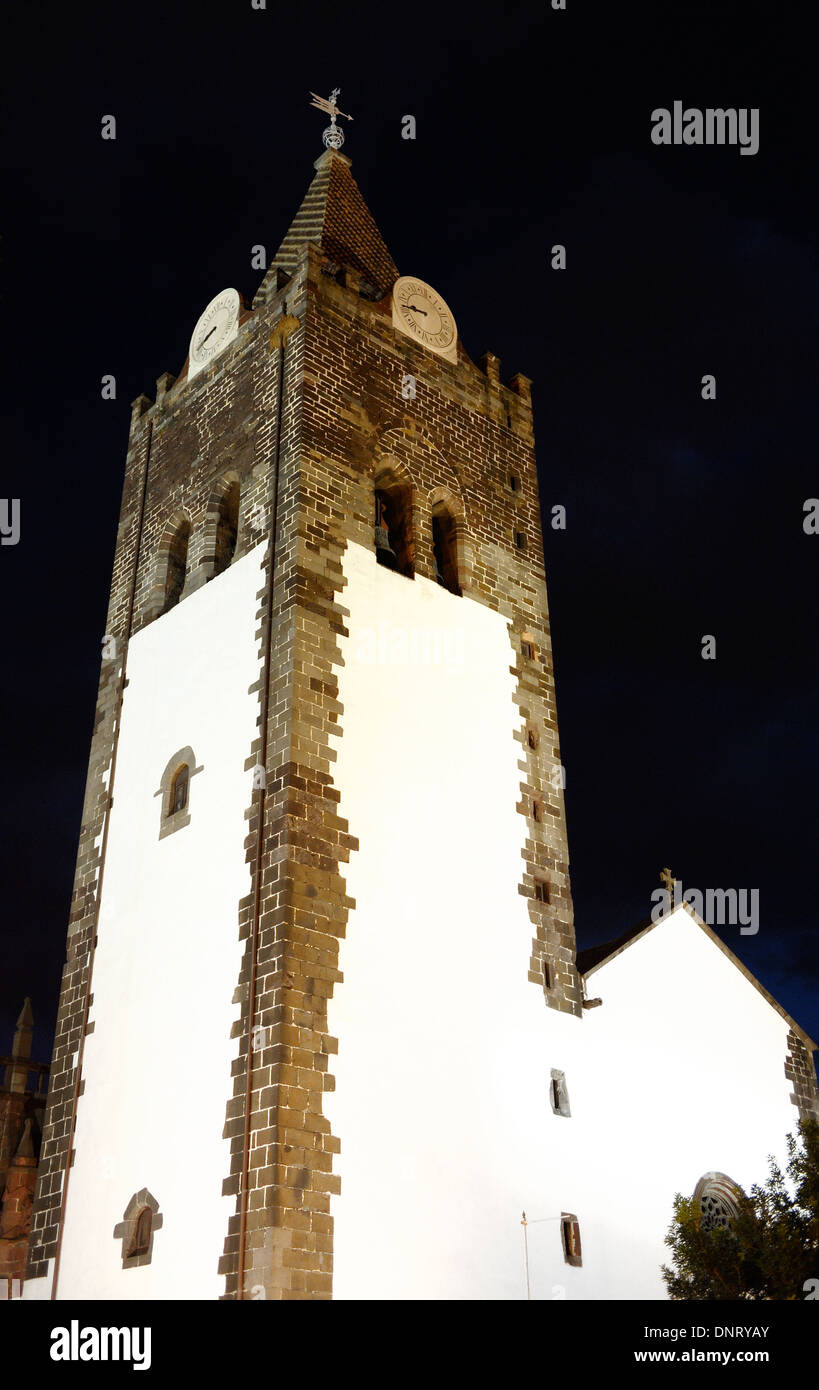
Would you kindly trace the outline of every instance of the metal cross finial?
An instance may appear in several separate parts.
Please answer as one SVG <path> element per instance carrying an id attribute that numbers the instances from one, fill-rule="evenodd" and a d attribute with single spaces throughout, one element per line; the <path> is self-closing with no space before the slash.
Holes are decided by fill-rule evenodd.
<path id="1" fill-rule="evenodd" d="M 664 867 L 660 875 L 661 880 L 665 886 L 669 896 L 669 900 L 672 900 L 673 896 L 673 888 L 677 881 L 672 877 L 670 869 Z"/>
<path id="2" fill-rule="evenodd" d="M 337 115 L 352 120 L 352 116 L 339 110 L 336 104 L 337 99 L 340 95 L 340 88 L 335 88 L 331 93 L 329 99 L 325 99 L 312 92 L 309 94 L 312 98 L 311 105 L 331 115 L 331 125 L 324 130 L 322 136 L 324 145 L 328 148 L 339 149 L 344 142 L 344 132 L 336 123 Z"/>

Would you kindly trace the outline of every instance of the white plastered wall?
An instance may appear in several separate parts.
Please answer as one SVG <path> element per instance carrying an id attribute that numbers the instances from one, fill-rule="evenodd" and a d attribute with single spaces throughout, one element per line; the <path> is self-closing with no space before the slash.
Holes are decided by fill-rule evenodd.
<path id="1" fill-rule="evenodd" d="M 344 977 L 329 1005 L 329 1031 L 339 1038 L 335 1091 L 325 1094 L 325 1111 L 342 1146 L 336 1165 L 342 1194 L 334 1199 L 334 1297 L 345 1299 L 525 1299 L 522 1212 L 527 1212 L 532 1298 L 664 1298 L 660 1269 L 675 1191 L 691 1192 L 702 1173 L 717 1168 L 744 1185 L 764 1176 L 766 1153 L 780 1152 L 797 1119 L 783 1072 L 787 1024 L 682 910 L 591 977 L 590 992 L 605 1002 L 578 1019 L 546 1009 L 541 990 L 527 979 L 533 927 L 519 889 L 526 821 L 518 812 L 521 748 L 507 623 L 497 614 L 417 576 L 413 582 L 377 566 L 373 554 L 351 543 L 345 555 L 347 627 L 339 678 L 343 733 L 338 745 L 339 808 L 360 844 L 344 873 L 354 901 L 339 958 Z M 584 1265 L 567 1266 L 559 1237 L 563 1211 L 580 1218 Z M 552 1067 L 566 1072 L 572 1118 L 554 1116 L 548 1099 Z"/>
<path id="2" fill-rule="evenodd" d="M 229 1171 L 229 1142 L 222 1137 L 237 1041 L 229 1037 L 238 1007 L 232 1003 L 240 966 L 237 908 L 251 888 L 244 847 L 253 775 L 243 767 L 257 733 L 258 693 L 247 693 L 259 676 L 257 615 L 263 544 L 134 637 L 130 646 L 93 977 L 92 1032 L 86 1040 L 76 1136 L 76 1157 L 70 1180 L 58 1293 L 64 1298 L 218 1298 L 225 1290 L 217 1268 L 235 1199 L 222 1196 L 222 1184 Z M 163 1219 L 149 1265 L 122 1270 L 122 1243 L 112 1235 L 131 1196 L 145 1186 L 158 1202 Z M 159 840 L 161 798 L 154 796 L 169 757 L 189 744 L 202 771 L 189 780 L 190 824 Z"/>
<path id="3" fill-rule="evenodd" d="M 586 1179 L 583 1201 L 588 1238 L 583 1247 L 593 1297 L 665 1297 L 658 1267 L 670 1257 L 662 1239 L 671 1221 L 673 1194 L 691 1195 L 699 1178 L 709 1171 L 723 1172 L 745 1189 L 767 1177 L 769 1153 L 784 1161 L 786 1133 L 796 1130 L 798 1116 L 784 1072 L 789 1024 L 682 907 L 587 978 L 587 993 L 604 1001 L 584 1018 L 583 1045 L 573 1099 Z M 742 941 L 738 927 L 723 927 L 723 938 L 741 957 Z"/>

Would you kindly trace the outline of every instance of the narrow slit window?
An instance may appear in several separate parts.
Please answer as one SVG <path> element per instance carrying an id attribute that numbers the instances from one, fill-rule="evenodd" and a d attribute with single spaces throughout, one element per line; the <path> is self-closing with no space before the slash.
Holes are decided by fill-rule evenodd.
<path id="1" fill-rule="evenodd" d="M 529 726 L 527 729 L 527 743 L 530 750 L 537 750 L 539 744 L 539 740 L 537 732 L 533 727 Z"/>
<path id="2" fill-rule="evenodd" d="M 536 879 L 535 884 L 535 899 L 540 902 L 546 904 L 550 904 L 550 891 L 548 881 L 543 879 Z"/>
<path id="3" fill-rule="evenodd" d="M 561 1219 L 561 1232 L 565 1263 L 577 1267 L 582 1266 L 582 1254 L 579 1223 L 575 1215 L 563 1213 Z"/>
<path id="4" fill-rule="evenodd" d="M 520 478 L 516 475 L 509 475 L 508 481 L 510 490 L 517 493 L 520 489 Z"/>
<path id="5" fill-rule="evenodd" d="M 551 1107 L 556 1116 L 571 1117 L 568 1092 L 565 1075 L 561 1070 L 551 1069 L 550 1096 Z"/>
<path id="6" fill-rule="evenodd" d="M 515 546 L 518 551 L 525 551 L 527 547 L 527 541 L 526 534 L 522 531 L 516 530 L 514 534 Z"/>
<path id="7" fill-rule="evenodd" d="M 529 633 L 525 632 L 521 634 L 521 650 L 522 656 L 526 659 L 531 660 L 535 659 L 536 652 L 534 640 Z"/>
<path id="8" fill-rule="evenodd" d="M 543 809 L 541 801 L 535 797 L 532 802 L 532 816 L 536 823 L 541 823 L 543 819 Z"/>

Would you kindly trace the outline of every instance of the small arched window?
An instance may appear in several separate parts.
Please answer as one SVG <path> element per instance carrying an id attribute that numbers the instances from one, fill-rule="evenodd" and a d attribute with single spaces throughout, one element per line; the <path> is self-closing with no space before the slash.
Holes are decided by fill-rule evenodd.
<path id="1" fill-rule="evenodd" d="M 145 1206 L 140 1209 L 135 1221 L 133 1237 L 127 1251 L 127 1258 L 145 1255 L 149 1252 L 151 1241 L 153 1214 L 150 1207 Z"/>
<path id="2" fill-rule="evenodd" d="M 144 1187 L 132 1196 L 123 1214 L 123 1218 L 113 1229 L 113 1237 L 122 1242 L 121 1248 L 122 1268 L 127 1269 L 143 1266 L 151 1263 L 155 1238 L 163 1226 L 164 1218 L 159 1209 L 159 1205 L 148 1189 Z"/>
<path id="3" fill-rule="evenodd" d="M 377 563 L 408 577 L 414 576 L 414 552 L 412 532 L 412 495 L 410 485 L 398 482 L 385 481 L 375 489 L 374 535 Z"/>
<path id="4" fill-rule="evenodd" d="M 219 505 L 216 538 L 214 569 L 214 576 L 219 575 L 230 566 L 236 551 L 238 532 L 240 497 L 240 486 L 238 481 L 233 481 L 226 490 Z"/>
<path id="5" fill-rule="evenodd" d="M 175 774 L 171 786 L 171 793 L 168 814 L 173 815 L 185 809 L 188 801 L 189 777 L 189 766 L 184 763 Z"/>
<path id="6" fill-rule="evenodd" d="M 457 531 L 455 519 L 444 503 L 438 503 L 432 510 L 432 531 L 435 580 L 441 585 L 456 595 L 461 595 L 458 573 L 457 540 Z"/>
<path id="7" fill-rule="evenodd" d="M 179 524 L 170 542 L 168 553 L 164 601 L 162 612 L 167 612 L 179 602 L 185 583 L 190 532 L 190 522 L 184 518 Z"/>
<path id="8" fill-rule="evenodd" d="M 203 764 L 197 765 L 193 749 L 189 745 L 176 750 L 166 764 L 161 777 L 159 786 L 154 795 L 160 799 L 159 839 L 163 839 L 190 824 L 191 820 L 190 799 L 190 783 L 192 778 L 203 770 Z"/>

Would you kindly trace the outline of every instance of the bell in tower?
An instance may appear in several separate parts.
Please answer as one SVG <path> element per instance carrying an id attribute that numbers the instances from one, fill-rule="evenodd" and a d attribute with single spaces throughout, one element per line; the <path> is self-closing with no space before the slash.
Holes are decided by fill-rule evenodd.
<path id="1" fill-rule="evenodd" d="M 377 560 L 379 564 L 394 570 L 398 568 L 398 558 L 395 551 L 390 542 L 390 537 L 387 500 L 384 494 L 376 491 L 375 502 L 375 525 L 374 536 Z"/>

